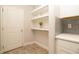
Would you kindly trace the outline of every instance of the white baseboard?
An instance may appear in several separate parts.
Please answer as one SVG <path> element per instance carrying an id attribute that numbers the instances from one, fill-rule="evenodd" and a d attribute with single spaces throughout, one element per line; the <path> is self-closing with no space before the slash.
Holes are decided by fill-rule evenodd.
<path id="1" fill-rule="evenodd" d="M 35 43 L 34 42 L 33 40 L 33 42 L 29 42 L 22 45 L 25 46 L 31 44 Z"/>
<path id="2" fill-rule="evenodd" d="M 35 41 L 33 42 L 44 48 L 48 50 L 50 49 L 44 45 L 39 43 L 40 42 Z"/>

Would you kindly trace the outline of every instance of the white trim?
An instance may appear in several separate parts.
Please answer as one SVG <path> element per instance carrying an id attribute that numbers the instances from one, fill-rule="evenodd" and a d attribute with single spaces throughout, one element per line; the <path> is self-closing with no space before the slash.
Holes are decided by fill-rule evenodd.
<path id="1" fill-rule="evenodd" d="M 48 50 L 49 52 L 49 48 L 42 44 L 36 41 L 33 42 L 44 48 Z"/>
<path id="2" fill-rule="evenodd" d="M 27 46 L 27 45 L 35 43 L 33 42 L 35 41 L 31 42 L 30 42 L 23 44 L 23 46 Z"/>

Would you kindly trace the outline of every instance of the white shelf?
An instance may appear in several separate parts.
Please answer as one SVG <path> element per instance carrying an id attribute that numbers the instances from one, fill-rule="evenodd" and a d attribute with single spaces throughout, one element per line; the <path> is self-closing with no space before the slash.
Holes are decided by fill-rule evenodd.
<path id="1" fill-rule="evenodd" d="M 48 29 L 42 28 L 40 28 L 32 27 L 32 30 L 39 30 L 44 31 L 48 31 Z"/>
<path id="2" fill-rule="evenodd" d="M 33 18 L 32 19 L 32 20 L 41 18 L 46 17 L 48 17 L 48 14 L 47 13 Z"/>
<path id="3" fill-rule="evenodd" d="M 46 5 L 42 6 L 40 6 L 32 11 L 32 13 L 33 13 L 45 7 Z"/>
<path id="4" fill-rule="evenodd" d="M 33 22 L 33 25 L 36 25 L 36 26 L 32 26 L 32 30 L 34 30 L 34 31 L 48 31 L 48 28 L 46 27 L 45 26 L 42 28 L 41 27 L 38 27 L 38 24 L 39 24 L 38 22 L 39 22 L 39 20 L 43 20 L 43 19 L 47 21 L 48 20 L 48 17 L 49 15 L 48 15 L 48 9 L 47 9 L 47 5 L 40 6 L 33 10 L 32 13 L 34 13 L 33 16 L 32 20 L 34 20 L 35 22 Z M 44 22 L 45 25 L 45 22 Z M 35 24 L 34 24 L 35 23 Z"/>

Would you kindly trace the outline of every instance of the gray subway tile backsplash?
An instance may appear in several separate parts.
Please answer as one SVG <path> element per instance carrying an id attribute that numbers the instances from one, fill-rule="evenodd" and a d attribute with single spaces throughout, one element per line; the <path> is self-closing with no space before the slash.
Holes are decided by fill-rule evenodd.
<path id="1" fill-rule="evenodd" d="M 66 33 L 79 34 L 79 19 L 78 18 L 76 19 L 77 18 L 72 19 L 68 18 L 70 19 L 63 19 L 61 20 L 62 26 L 61 24 L 62 28 L 62 32 Z M 72 26 L 72 28 L 68 28 L 68 24 L 71 24 Z"/>

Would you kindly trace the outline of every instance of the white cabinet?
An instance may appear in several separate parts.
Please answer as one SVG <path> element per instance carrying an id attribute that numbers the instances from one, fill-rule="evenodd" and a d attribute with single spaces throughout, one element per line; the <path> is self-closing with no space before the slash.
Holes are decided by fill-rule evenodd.
<path id="1" fill-rule="evenodd" d="M 69 17 L 75 16 L 79 16 L 79 6 L 77 5 L 64 5 L 60 6 L 60 18 Z"/>
<path id="2" fill-rule="evenodd" d="M 78 43 L 70 42 L 72 41 L 67 41 L 60 39 L 56 39 L 56 53 L 63 54 L 70 54 L 79 53 L 79 44 Z"/>

